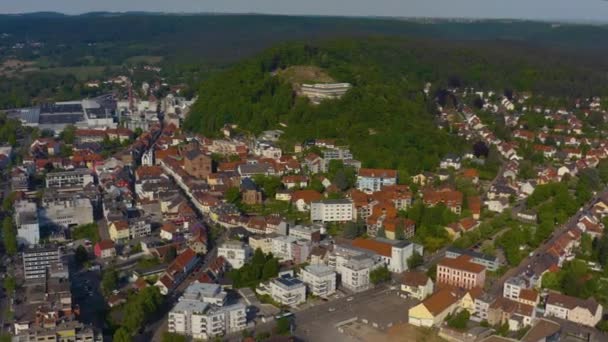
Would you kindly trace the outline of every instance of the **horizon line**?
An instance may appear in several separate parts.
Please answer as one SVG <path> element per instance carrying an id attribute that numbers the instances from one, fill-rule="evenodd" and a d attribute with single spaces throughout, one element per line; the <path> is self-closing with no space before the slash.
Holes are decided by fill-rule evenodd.
<path id="1" fill-rule="evenodd" d="M 142 11 L 133 10 L 129 11 L 92 11 L 77 13 L 69 13 L 57 11 L 40 11 L 13 13 L 0 13 L 0 16 L 24 16 L 40 14 L 55 14 L 70 17 L 74 17 L 98 14 L 101 15 L 105 14 L 118 16 L 123 15 L 137 14 L 148 15 L 175 15 L 190 16 L 205 15 L 228 16 L 269 16 L 292 17 L 318 17 L 333 18 L 360 19 L 393 20 L 431 20 L 466 21 L 504 21 L 535 22 L 561 24 L 598 25 L 608 25 L 608 20 L 576 19 L 526 18 L 498 17 L 470 17 L 414 16 L 395 16 L 373 15 L 350 15 L 328 14 L 295 14 L 275 13 L 253 12 L 218 12 L 202 11 L 198 12 L 176 11 Z"/>

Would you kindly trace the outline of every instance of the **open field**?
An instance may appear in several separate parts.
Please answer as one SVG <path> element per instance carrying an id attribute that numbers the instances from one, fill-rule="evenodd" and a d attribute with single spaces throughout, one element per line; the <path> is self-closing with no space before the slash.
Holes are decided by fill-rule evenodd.
<path id="1" fill-rule="evenodd" d="M 125 63 L 136 64 L 140 63 L 149 64 L 157 64 L 163 61 L 164 57 L 162 56 L 143 55 L 141 56 L 134 56 L 129 58 L 125 60 Z"/>

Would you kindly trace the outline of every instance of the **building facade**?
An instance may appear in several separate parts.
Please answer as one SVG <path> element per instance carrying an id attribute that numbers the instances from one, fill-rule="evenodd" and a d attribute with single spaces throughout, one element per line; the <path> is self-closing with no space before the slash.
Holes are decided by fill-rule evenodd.
<path id="1" fill-rule="evenodd" d="M 218 248 L 218 256 L 224 257 L 233 269 L 238 269 L 242 267 L 249 260 L 252 255 L 251 248 L 242 242 L 231 241 L 223 244 Z"/>
<path id="2" fill-rule="evenodd" d="M 397 184 L 397 170 L 381 169 L 367 169 L 363 168 L 358 171 L 356 185 L 357 189 L 369 193 L 376 192 L 381 190 L 383 186 L 391 186 Z"/>
<path id="3" fill-rule="evenodd" d="M 357 218 L 353 202 L 349 199 L 336 199 L 334 200 L 330 200 L 312 201 L 310 211 L 311 221 L 316 222 L 343 222 L 352 221 Z"/>
<path id="4" fill-rule="evenodd" d="M 485 282 L 486 270 L 484 266 L 471 262 L 471 257 L 464 255 L 454 259 L 445 258 L 440 261 L 437 266 L 437 283 L 440 285 L 446 285 L 470 289 L 477 287 L 483 287 Z"/>
<path id="5" fill-rule="evenodd" d="M 309 265 L 301 271 L 301 279 L 306 285 L 310 293 L 319 297 L 326 297 L 333 294 L 336 290 L 337 276 L 335 271 L 329 267 L 324 265 Z"/>

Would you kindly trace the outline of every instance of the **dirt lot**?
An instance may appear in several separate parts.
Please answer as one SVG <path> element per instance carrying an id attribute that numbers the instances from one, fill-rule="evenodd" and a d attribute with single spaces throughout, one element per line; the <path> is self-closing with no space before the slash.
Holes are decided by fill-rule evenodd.
<path id="1" fill-rule="evenodd" d="M 427 329 L 415 327 L 405 323 L 394 326 L 386 331 L 381 331 L 369 325 L 360 322 L 356 322 L 342 327 L 344 335 L 348 337 L 348 340 L 359 341 L 372 341 L 401 342 L 445 342 L 445 340 L 437 336 L 434 331 Z"/>

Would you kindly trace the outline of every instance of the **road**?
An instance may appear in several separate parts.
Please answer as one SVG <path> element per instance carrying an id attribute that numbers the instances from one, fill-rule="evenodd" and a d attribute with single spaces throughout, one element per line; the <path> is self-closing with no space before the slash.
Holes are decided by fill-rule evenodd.
<path id="1" fill-rule="evenodd" d="M 580 217 L 590 210 L 590 209 L 599 199 L 601 197 L 608 194 L 608 189 L 604 189 L 603 191 L 597 194 L 583 207 L 564 224 L 560 226 L 557 230 L 555 230 L 550 239 L 533 251 L 533 255 L 527 257 L 516 267 L 509 270 L 490 288 L 489 292 L 494 295 L 502 294 L 502 289 L 505 282 L 512 277 L 523 273 L 530 267 L 540 260 L 540 256 L 547 252 L 552 245 L 564 234 L 571 228 L 575 227 Z"/>
<path id="2" fill-rule="evenodd" d="M 167 330 L 168 314 L 185 290 L 192 282 L 200 277 L 207 269 L 211 261 L 217 257 L 217 247 L 227 238 L 227 231 L 225 231 L 209 251 L 204 257 L 202 263 L 197 267 L 197 271 L 194 272 L 187 278 L 173 291 L 166 296 L 164 305 L 157 315 L 156 319 L 146 324 L 145 330 L 139 335 L 135 337 L 135 341 L 162 341 L 162 334 Z"/>

